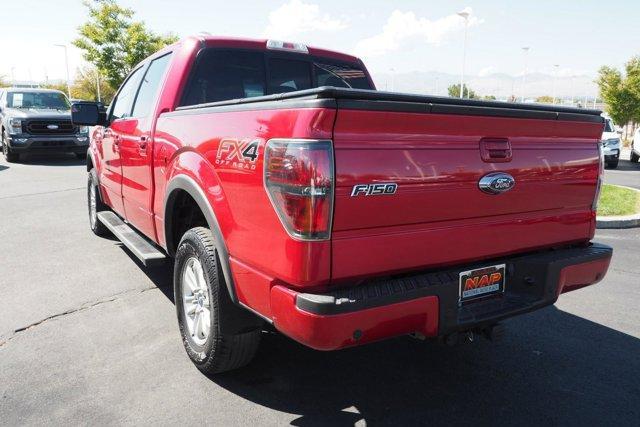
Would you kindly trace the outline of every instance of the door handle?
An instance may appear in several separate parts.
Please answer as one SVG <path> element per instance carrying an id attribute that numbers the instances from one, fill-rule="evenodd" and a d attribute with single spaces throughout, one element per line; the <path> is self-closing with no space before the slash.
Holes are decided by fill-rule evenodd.
<path id="1" fill-rule="evenodd" d="M 149 138 L 146 136 L 141 136 L 138 138 L 139 144 L 139 148 L 140 154 L 145 155 L 146 155 L 147 143 L 148 145 Z"/>
<path id="2" fill-rule="evenodd" d="M 497 162 L 511 162 L 513 154 L 511 144 L 509 140 L 504 138 L 483 138 L 480 142 L 480 153 L 483 161 L 492 163 Z"/>

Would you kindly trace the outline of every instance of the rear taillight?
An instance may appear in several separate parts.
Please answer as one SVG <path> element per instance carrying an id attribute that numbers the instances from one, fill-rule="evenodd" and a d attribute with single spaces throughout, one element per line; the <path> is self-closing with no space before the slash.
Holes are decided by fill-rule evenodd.
<path id="1" fill-rule="evenodd" d="M 330 238 L 333 208 L 334 171 L 332 145 L 330 140 L 273 139 L 267 142 L 265 150 L 265 169 L 264 176 L 265 188 L 283 226 L 292 237 L 304 240 L 322 240 Z"/>
<path id="2" fill-rule="evenodd" d="M 595 195 L 592 204 L 592 211 L 596 212 L 598 205 L 599 197 L 604 177 L 604 154 L 602 144 L 599 140 L 596 146 L 598 146 L 599 160 L 599 168 L 598 172 L 597 185 Z"/>

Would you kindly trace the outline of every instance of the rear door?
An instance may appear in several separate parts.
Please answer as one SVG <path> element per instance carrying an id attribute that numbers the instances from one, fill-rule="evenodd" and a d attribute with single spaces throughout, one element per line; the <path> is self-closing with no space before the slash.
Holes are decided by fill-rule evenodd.
<path id="1" fill-rule="evenodd" d="M 126 129 L 127 133 L 121 134 L 120 151 L 122 170 L 122 193 L 127 220 L 139 230 L 148 236 L 155 239 L 155 230 L 152 211 L 153 184 L 152 171 L 152 155 L 153 149 L 152 132 L 155 122 L 155 108 L 157 104 L 159 89 L 166 73 L 172 54 L 166 54 L 150 62 L 148 67 L 144 71 L 144 75 L 134 102 L 129 125 Z"/>
<path id="2" fill-rule="evenodd" d="M 593 218 L 592 206 L 598 174 L 598 141 L 603 123 L 582 121 L 577 116 L 568 121 L 557 120 L 557 113 L 549 113 L 549 119 L 541 119 L 545 112 L 530 118 L 495 117 L 496 108 L 483 115 L 428 114 L 424 105 L 373 101 L 378 111 L 372 111 L 365 101 L 340 101 L 334 132 L 334 143 L 337 178 L 332 241 L 334 279 L 417 269 L 488 259 L 514 253 L 589 240 Z M 488 194 L 480 190 L 480 179 L 490 173 L 507 173 L 515 179 L 515 187 L 501 194 Z M 394 184 L 379 191 L 367 189 L 370 184 Z"/>
<path id="3" fill-rule="evenodd" d="M 103 131 L 98 143 L 98 149 L 101 154 L 103 163 L 100 174 L 99 180 L 111 206 L 119 215 L 126 217 L 122 196 L 122 161 L 120 151 L 120 145 L 124 137 L 131 132 L 132 126 L 131 112 L 133 104 L 142 76 L 142 68 L 138 68 L 132 72 L 121 88 L 112 102 L 109 115 L 109 124 Z"/>

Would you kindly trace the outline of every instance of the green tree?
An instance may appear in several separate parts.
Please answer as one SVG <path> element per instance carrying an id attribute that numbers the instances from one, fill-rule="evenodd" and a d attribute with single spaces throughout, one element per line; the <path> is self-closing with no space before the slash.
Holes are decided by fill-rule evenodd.
<path id="1" fill-rule="evenodd" d="M 486 95 L 482 97 L 482 99 L 487 100 L 495 100 L 497 99 L 496 96 L 492 95 Z"/>
<path id="2" fill-rule="evenodd" d="M 46 89 L 50 89 L 57 90 L 63 92 L 66 96 L 67 92 L 67 87 L 66 83 L 61 81 L 56 81 L 58 82 L 49 82 L 41 85 L 42 88 Z"/>
<path id="3" fill-rule="evenodd" d="M 470 88 L 465 84 L 463 87 L 463 98 L 475 99 L 479 99 L 479 96 Z M 460 97 L 460 84 L 453 84 L 448 87 L 448 93 L 450 97 Z"/>
<path id="4" fill-rule="evenodd" d="M 92 2 L 85 0 L 83 4 L 87 7 L 89 14 L 89 20 L 78 28 L 79 37 L 72 43 L 84 52 L 84 58 L 96 67 L 112 88 L 118 88 L 133 67 L 148 56 L 167 45 L 176 42 L 177 38 L 174 34 L 159 35 L 147 29 L 143 22 L 133 20 L 134 10 L 119 6 L 115 0 L 97 0 Z"/>
<path id="5" fill-rule="evenodd" d="M 539 103 L 548 104 L 552 104 L 554 103 L 554 99 L 553 97 L 548 95 L 543 95 L 545 96 L 540 96 L 535 99 L 535 102 Z"/>
<path id="6" fill-rule="evenodd" d="M 0 87 L 4 87 L 9 86 L 8 82 L 5 81 L 6 77 L 4 75 L 0 75 Z"/>
<path id="7" fill-rule="evenodd" d="M 102 76 L 98 79 L 98 69 L 92 66 L 88 66 L 77 70 L 76 77 L 71 89 L 74 98 L 90 101 L 98 101 L 98 81 L 100 82 L 100 100 L 106 105 L 110 103 L 115 94 L 115 90 Z"/>
<path id="8" fill-rule="evenodd" d="M 634 57 L 626 63 L 624 75 L 620 70 L 608 66 L 604 66 L 600 68 L 596 82 L 598 85 L 601 97 L 606 105 L 605 109 L 615 122 L 622 125 L 632 121 L 636 122 L 640 120 L 640 57 Z"/>

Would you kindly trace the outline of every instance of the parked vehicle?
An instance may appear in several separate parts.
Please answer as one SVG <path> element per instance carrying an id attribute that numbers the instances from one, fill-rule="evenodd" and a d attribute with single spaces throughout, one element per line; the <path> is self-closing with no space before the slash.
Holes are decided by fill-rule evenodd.
<path id="1" fill-rule="evenodd" d="M 605 120 L 605 126 L 601 138 L 604 154 L 606 166 L 610 168 L 615 168 L 618 166 L 621 147 L 621 131 L 619 131 L 611 118 L 604 116 Z"/>
<path id="2" fill-rule="evenodd" d="M 56 90 L 21 88 L 6 88 L 0 97 L 0 116 L 1 142 L 3 154 L 8 162 L 18 161 L 20 154 L 36 152 L 45 153 L 56 151 L 71 152 L 81 159 L 85 159 L 89 143 L 89 128 L 85 126 L 74 126 L 71 121 L 70 104 L 64 93 Z"/>
<path id="3" fill-rule="evenodd" d="M 613 249 L 593 242 L 596 208 L 603 169 L 599 142 L 604 123 L 599 111 L 377 92 L 363 63 L 353 56 L 284 42 L 206 37 L 188 38 L 155 54 L 135 68 L 119 90 L 106 116 L 92 103 L 73 104 L 73 121 L 78 125 L 95 125 L 88 157 L 88 204 L 91 229 L 99 236 L 111 231 L 146 265 L 174 256 L 174 292 L 179 327 L 187 353 L 200 370 L 214 374 L 247 364 L 256 352 L 264 322 L 303 344 L 319 350 L 333 350 L 406 334 L 453 343 L 477 335 L 495 338 L 504 319 L 553 304 L 561 293 L 599 282 L 607 271 Z"/>
<path id="4" fill-rule="evenodd" d="M 631 151 L 630 158 L 631 162 L 637 163 L 640 159 L 640 127 L 635 130 L 632 141 L 631 146 Z"/>

